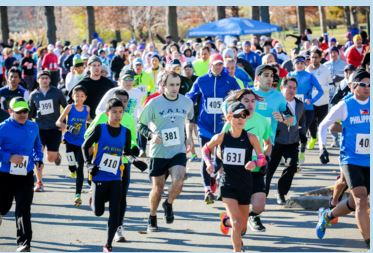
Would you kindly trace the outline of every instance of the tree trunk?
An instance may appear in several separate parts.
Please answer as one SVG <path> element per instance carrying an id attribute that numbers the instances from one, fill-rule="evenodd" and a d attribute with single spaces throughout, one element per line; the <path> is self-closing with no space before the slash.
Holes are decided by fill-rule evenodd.
<path id="1" fill-rule="evenodd" d="M 1 24 L 2 41 L 3 41 L 6 45 L 9 38 L 9 29 L 8 16 L 7 7 L 5 6 L 1 6 L 0 8 Z"/>
<path id="2" fill-rule="evenodd" d="M 260 15 L 261 21 L 266 23 L 270 23 L 269 6 L 260 6 Z M 265 36 L 270 37 L 271 35 L 271 33 L 267 33 L 269 34 L 264 34 Z"/>
<path id="3" fill-rule="evenodd" d="M 95 32 L 95 20 L 94 7 L 92 6 L 88 6 L 86 7 L 87 15 L 87 20 L 88 32 L 88 36 L 87 41 L 90 43 L 92 41 L 94 32 Z"/>
<path id="4" fill-rule="evenodd" d="M 370 34 L 370 8 L 369 6 L 366 10 L 366 14 L 367 26 L 367 31 L 368 29 L 367 33 Z"/>
<path id="5" fill-rule="evenodd" d="M 119 29 L 117 30 L 115 30 L 115 35 L 116 39 L 118 42 L 122 41 L 121 37 L 121 33 Z"/>
<path id="6" fill-rule="evenodd" d="M 54 6 L 45 6 L 45 12 L 47 27 L 47 38 L 48 44 L 55 44 L 56 40 L 56 31 L 57 29 L 55 21 Z"/>
<path id="7" fill-rule="evenodd" d="M 231 9 L 231 16 L 234 17 L 239 17 L 239 7 L 237 6 L 233 6 L 229 9 Z"/>
<path id="8" fill-rule="evenodd" d="M 225 6 L 217 6 L 216 9 L 216 20 L 218 20 L 226 18 L 225 10 Z"/>
<path id="9" fill-rule="evenodd" d="M 306 28 L 306 24 L 305 13 L 304 6 L 297 6 L 297 18 L 299 33 L 302 34 L 303 34 Z"/>
<path id="10" fill-rule="evenodd" d="M 357 28 L 358 26 L 358 16 L 357 18 L 358 8 L 356 7 L 351 7 L 352 19 L 351 23 L 352 23 L 353 26 L 355 24 Z"/>
<path id="11" fill-rule="evenodd" d="M 320 26 L 322 34 L 325 34 L 327 31 L 327 26 L 326 19 L 325 10 L 324 6 L 319 6 L 320 23 Z"/>
<path id="12" fill-rule="evenodd" d="M 346 23 L 347 29 L 348 30 L 351 26 L 351 13 L 350 6 L 345 6 L 344 9 L 344 16 L 345 14 L 344 18 Z"/>
<path id="13" fill-rule="evenodd" d="M 166 13 L 167 21 L 167 29 L 168 35 L 171 35 L 173 41 L 178 41 L 179 39 L 178 33 L 177 16 L 177 10 L 176 6 L 168 6 L 167 9 Z"/>
<path id="14" fill-rule="evenodd" d="M 260 11 L 259 6 L 252 6 L 251 11 L 251 19 L 256 20 L 258 20 L 259 22 L 260 18 Z"/>

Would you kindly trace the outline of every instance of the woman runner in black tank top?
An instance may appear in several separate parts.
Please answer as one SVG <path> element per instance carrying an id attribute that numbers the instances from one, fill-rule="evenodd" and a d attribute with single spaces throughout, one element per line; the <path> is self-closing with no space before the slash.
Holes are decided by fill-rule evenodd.
<path id="1" fill-rule="evenodd" d="M 212 139 L 202 148 L 202 156 L 207 166 L 207 170 L 210 174 L 214 172 L 214 167 L 211 160 L 211 153 L 215 147 L 221 146 L 221 155 L 224 170 L 223 179 L 220 190 L 221 197 L 227 212 L 221 214 L 221 230 L 223 234 L 228 234 L 230 226 L 232 229 L 231 237 L 233 246 L 233 251 L 237 252 L 241 251 L 242 243 L 241 233 L 245 233 L 246 229 L 248 216 L 252 182 L 251 181 L 251 171 L 257 166 L 264 166 L 266 161 L 261 149 L 259 142 L 256 136 L 250 134 L 243 130 L 246 120 L 250 113 L 241 102 L 233 102 L 228 108 L 226 119 L 231 124 L 231 128 L 228 133 L 221 133 L 214 135 Z M 253 148 L 258 155 L 258 160 L 251 161 Z"/>

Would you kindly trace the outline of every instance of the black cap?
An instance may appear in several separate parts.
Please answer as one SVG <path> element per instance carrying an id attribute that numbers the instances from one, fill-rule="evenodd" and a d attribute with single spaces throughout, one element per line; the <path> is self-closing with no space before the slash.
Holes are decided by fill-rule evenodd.
<path id="1" fill-rule="evenodd" d="M 238 114 L 244 111 L 248 116 L 250 114 L 249 110 L 246 109 L 245 105 L 244 105 L 240 102 L 234 102 L 228 106 L 227 113 L 231 113 L 235 114 L 233 115 Z"/>
<path id="2" fill-rule="evenodd" d="M 355 71 L 356 69 L 354 65 L 350 64 L 349 64 L 344 67 L 344 71 L 350 70 L 351 71 Z"/>
<path id="3" fill-rule="evenodd" d="M 48 71 L 44 71 L 46 70 L 39 72 L 37 75 L 37 79 L 38 79 L 42 76 L 49 76 L 47 77 L 51 78 L 50 72 Z"/>
<path id="4" fill-rule="evenodd" d="M 360 69 L 357 69 L 355 73 L 354 73 L 352 78 L 352 82 L 359 82 L 363 79 L 366 78 L 370 78 L 370 74 L 364 69 L 362 68 L 358 68 Z"/>
<path id="5" fill-rule="evenodd" d="M 180 65 L 181 67 L 181 63 L 178 59 L 174 59 L 170 61 L 170 65 Z"/>
<path id="6" fill-rule="evenodd" d="M 183 68 L 186 69 L 184 68 L 189 68 L 193 69 L 193 67 L 192 63 L 189 62 L 185 64 Z"/>
<path id="7" fill-rule="evenodd" d="M 277 71 L 276 68 L 275 68 L 268 64 L 261 64 L 263 65 L 259 65 L 256 69 L 255 72 L 255 76 L 259 76 L 262 72 L 268 69 L 268 70 L 272 70 L 274 75 L 275 73 L 276 75 Z"/>
<path id="8" fill-rule="evenodd" d="M 124 79 L 130 77 L 132 79 L 134 79 L 134 76 L 137 74 L 131 69 L 127 69 L 123 71 L 121 71 L 120 75 L 120 79 Z"/>

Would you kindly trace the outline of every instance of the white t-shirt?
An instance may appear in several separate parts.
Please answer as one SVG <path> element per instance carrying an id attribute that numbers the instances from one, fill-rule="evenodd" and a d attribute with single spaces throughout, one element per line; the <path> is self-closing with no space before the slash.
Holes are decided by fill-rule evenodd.
<path id="1" fill-rule="evenodd" d="M 307 72 L 311 73 L 316 77 L 324 92 L 323 96 L 318 100 L 313 105 L 320 106 L 328 104 L 329 104 L 329 92 L 330 86 L 329 84 L 333 82 L 331 74 L 329 69 L 325 66 L 321 64 L 318 69 L 312 70 L 309 65 L 306 69 Z M 316 89 L 314 88 L 312 92 L 312 96 L 315 97 L 318 93 Z"/>

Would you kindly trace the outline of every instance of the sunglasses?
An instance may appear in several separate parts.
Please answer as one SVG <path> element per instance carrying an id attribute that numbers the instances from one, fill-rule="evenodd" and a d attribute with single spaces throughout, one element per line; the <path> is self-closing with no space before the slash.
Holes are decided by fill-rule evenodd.
<path id="1" fill-rule="evenodd" d="M 242 119 L 246 119 L 248 115 L 245 113 L 240 113 L 238 114 L 233 114 L 233 118 L 237 119 L 242 118 Z"/>
<path id="2" fill-rule="evenodd" d="M 18 114 L 26 114 L 30 111 L 26 110 L 22 110 L 14 113 Z"/>
<path id="3" fill-rule="evenodd" d="M 370 84 L 369 84 L 362 82 L 358 82 L 354 83 L 354 86 L 357 87 L 357 86 L 364 87 L 370 87 Z"/>

